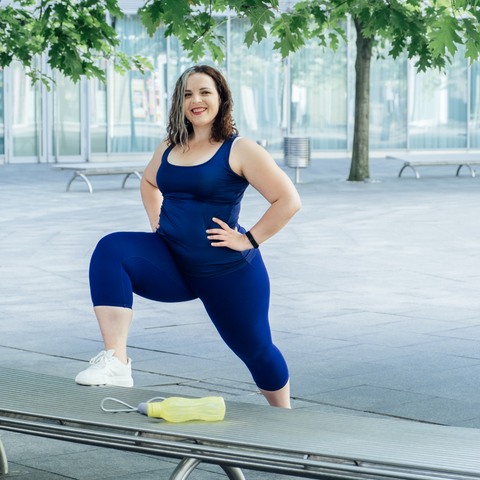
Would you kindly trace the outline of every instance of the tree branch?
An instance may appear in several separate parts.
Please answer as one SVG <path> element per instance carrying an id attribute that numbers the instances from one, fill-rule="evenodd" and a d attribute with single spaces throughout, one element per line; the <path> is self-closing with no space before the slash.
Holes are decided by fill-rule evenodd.
<path id="1" fill-rule="evenodd" d="M 193 42 L 194 45 L 198 40 L 199 40 L 211 29 L 210 26 L 212 18 L 212 0 L 210 0 L 209 3 L 209 18 L 208 22 L 207 27 Z"/>

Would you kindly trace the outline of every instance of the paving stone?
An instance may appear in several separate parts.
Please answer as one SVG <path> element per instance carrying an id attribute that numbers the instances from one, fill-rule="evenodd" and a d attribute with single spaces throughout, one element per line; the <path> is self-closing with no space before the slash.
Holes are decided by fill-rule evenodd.
<path id="1" fill-rule="evenodd" d="M 139 470 L 146 471 L 150 471 L 157 470 L 162 467 L 170 469 L 171 465 L 151 456 L 107 449 L 96 448 L 87 452 L 69 453 L 54 456 L 50 455 L 40 458 L 30 459 L 26 457 L 22 460 L 22 464 L 28 467 L 46 471 L 54 471 L 55 473 L 80 480 L 84 480 L 96 478 L 117 478 L 121 475 L 138 472 Z"/>
<path id="2" fill-rule="evenodd" d="M 463 422 L 472 421 L 478 418 L 480 406 L 480 400 L 476 402 L 456 401 L 449 399 L 439 397 L 398 405 L 389 405 L 389 414 L 404 418 L 429 422 L 445 425 L 450 425 L 454 423 L 460 426 Z"/>
<path id="3" fill-rule="evenodd" d="M 408 403 L 432 400 L 432 396 L 381 387 L 363 385 L 354 387 L 340 389 L 313 395 L 306 395 L 305 398 L 331 405 L 347 407 L 363 411 L 393 415 L 393 413 L 398 406 Z"/>
<path id="4" fill-rule="evenodd" d="M 480 288 L 480 257 L 475 255 L 480 237 L 480 223 L 472 221 L 478 209 L 479 193 L 477 179 L 454 177 L 449 169 L 439 169 L 417 180 L 397 177 L 398 167 L 385 159 L 371 159 L 372 176 L 382 182 L 357 184 L 343 181 L 348 171 L 349 159 L 312 160 L 312 165 L 301 174 L 309 183 L 297 185 L 304 206 L 284 230 L 260 247 L 270 275 L 272 291 L 270 317 L 274 340 L 283 352 L 289 366 L 294 408 L 372 416 L 386 416 L 480 428 L 478 392 L 480 388 L 480 312 L 477 305 Z M 103 236 L 116 230 L 148 231 L 149 227 L 135 181 L 122 191 L 117 178 L 96 178 L 92 196 L 79 181 L 68 194 L 64 189 L 71 173 L 51 171 L 49 165 L 0 165 L 0 329 L 0 363 L 11 367 L 73 378 L 104 347 L 90 302 L 87 267 L 96 244 Z M 137 387 L 188 395 L 221 394 L 230 400 L 265 405 L 246 367 L 222 342 L 198 300 L 179 304 L 159 304 L 134 296 L 134 318 L 128 343 Z M 66 443 L 40 444 L 49 440 L 23 436 L 19 442 L 6 442 L 7 431 L 0 434 L 11 457 L 23 461 L 25 448 L 37 455 L 38 464 L 9 463 L 16 479 L 119 478 L 130 480 L 170 477 L 176 462 Z M 256 223 L 269 204 L 250 187 L 245 194 L 241 222 L 246 228 Z M 189 478 L 200 480 L 226 477 L 215 467 L 204 465 Z M 247 480 L 289 478 L 245 470 Z M 112 465 L 112 476 L 104 477 L 102 464 Z M 79 474 L 84 458 L 97 459 Z"/>

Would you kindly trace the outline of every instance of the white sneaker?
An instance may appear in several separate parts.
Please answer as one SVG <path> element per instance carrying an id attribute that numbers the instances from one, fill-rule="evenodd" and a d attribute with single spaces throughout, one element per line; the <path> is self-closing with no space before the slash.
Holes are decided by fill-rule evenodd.
<path id="1" fill-rule="evenodd" d="M 128 387 L 133 387 L 133 379 L 131 373 L 131 360 L 129 357 L 127 365 L 123 364 L 118 358 L 113 356 L 115 351 L 113 349 L 101 352 L 95 357 L 90 360 L 91 366 L 77 375 L 74 381 L 78 384 L 91 386 L 98 385 L 112 385 Z"/>

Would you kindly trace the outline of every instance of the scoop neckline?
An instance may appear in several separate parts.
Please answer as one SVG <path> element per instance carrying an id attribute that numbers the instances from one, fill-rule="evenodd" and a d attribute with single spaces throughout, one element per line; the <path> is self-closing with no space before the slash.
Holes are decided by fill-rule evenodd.
<path id="1" fill-rule="evenodd" d="M 184 168 L 190 168 L 203 166 L 213 160 L 218 153 L 226 143 L 227 139 L 223 141 L 223 142 L 217 150 L 213 155 L 213 156 L 204 162 L 200 163 L 201 164 L 189 165 L 181 165 L 173 164 L 168 161 L 168 157 L 173 148 L 169 150 L 166 159 L 166 161 L 170 166 Z"/>

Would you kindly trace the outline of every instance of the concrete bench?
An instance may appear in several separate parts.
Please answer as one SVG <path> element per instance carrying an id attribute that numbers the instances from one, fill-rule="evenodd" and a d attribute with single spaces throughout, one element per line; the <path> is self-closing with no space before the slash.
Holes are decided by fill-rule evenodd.
<path id="1" fill-rule="evenodd" d="M 400 178 L 403 172 L 407 168 L 412 169 L 417 179 L 421 178 L 415 167 L 449 166 L 457 166 L 456 176 L 458 176 L 463 166 L 468 168 L 472 177 L 475 177 L 475 172 L 472 167 L 472 165 L 480 165 L 480 155 L 462 154 L 453 153 L 451 154 L 417 155 L 409 155 L 404 157 L 396 156 L 388 156 L 385 158 L 403 161 L 405 163 L 400 170 L 398 177 Z"/>
<path id="2" fill-rule="evenodd" d="M 89 176 L 110 175 L 125 175 L 122 185 L 124 189 L 128 178 L 132 175 L 134 175 L 141 180 L 141 175 L 148 164 L 144 162 L 105 162 L 102 163 L 55 164 L 51 167 L 55 170 L 67 170 L 74 171 L 74 174 L 67 186 L 66 191 L 69 191 L 72 182 L 77 178 L 83 179 L 86 183 L 90 192 L 93 193 L 92 186 L 87 177 Z"/>
<path id="3" fill-rule="evenodd" d="M 144 416 L 136 412 L 124 413 L 107 413 L 101 410 L 100 403 L 105 397 L 114 397 L 133 405 L 157 396 L 171 396 L 164 393 L 135 388 L 111 387 L 88 388 L 77 385 L 70 379 L 4 368 L 0 368 L 0 429 L 68 441 L 160 456 L 182 459 L 169 480 L 185 480 L 200 462 L 220 465 L 230 480 L 245 480 L 241 468 L 326 480 L 386 480 L 390 479 L 421 480 L 467 480 L 480 479 L 480 430 L 441 426 L 407 421 L 315 412 L 299 409 L 290 410 L 226 401 L 226 415 L 223 422 L 191 422 L 174 424 Z"/>

